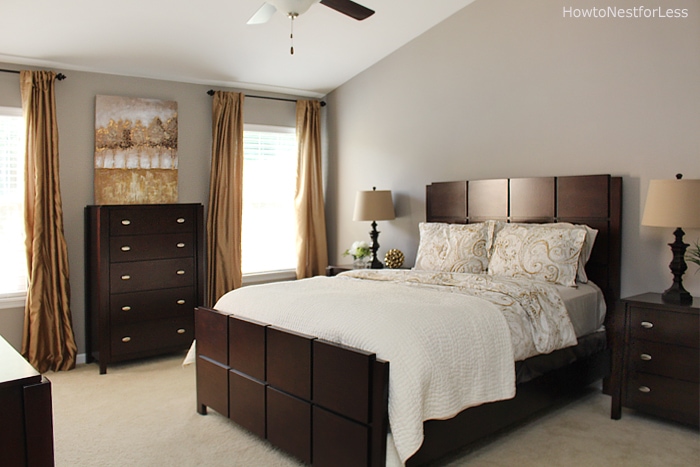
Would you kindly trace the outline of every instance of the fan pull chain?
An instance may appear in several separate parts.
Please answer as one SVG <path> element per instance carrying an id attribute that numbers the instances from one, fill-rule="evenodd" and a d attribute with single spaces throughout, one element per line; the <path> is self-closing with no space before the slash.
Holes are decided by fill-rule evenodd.
<path id="1" fill-rule="evenodd" d="M 290 54 L 293 55 L 294 54 L 293 35 L 293 31 L 294 21 L 296 17 L 298 17 L 297 13 L 290 12 L 288 15 L 291 21 L 291 26 L 290 39 L 291 45 L 290 50 Z"/>

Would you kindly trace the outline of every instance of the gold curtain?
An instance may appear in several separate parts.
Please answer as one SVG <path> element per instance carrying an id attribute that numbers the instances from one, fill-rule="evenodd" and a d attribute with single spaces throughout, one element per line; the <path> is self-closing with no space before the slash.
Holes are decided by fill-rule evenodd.
<path id="1" fill-rule="evenodd" d="M 28 265 L 28 286 L 23 335 L 22 354 L 40 372 L 74 369 L 77 350 L 72 325 L 67 248 L 63 231 L 63 218 L 59 176 L 58 137 L 54 89 L 56 73 L 43 71 L 21 71 L 20 78 L 22 104 L 26 127 L 25 210 L 26 245 Z"/>
<path id="2" fill-rule="evenodd" d="M 213 108 L 212 121 L 213 135 L 209 203 L 207 222 L 208 296 L 208 305 L 212 307 L 224 293 L 241 286 L 242 279 L 241 264 L 241 229 L 242 207 L 243 157 L 243 121 L 242 110 L 244 94 L 218 91 L 213 95 Z"/>
<path id="3" fill-rule="evenodd" d="M 298 259 L 297 266 L 297 279 L 305 278 L 324 274 L 328 264 L 327 243 L 322 178 L 320 101 L 305 101 L 299 100 L 296 107 L 296 129 L 298 144 L 298 167 L 295 198 L 297 233 L 296 245 Z"/>

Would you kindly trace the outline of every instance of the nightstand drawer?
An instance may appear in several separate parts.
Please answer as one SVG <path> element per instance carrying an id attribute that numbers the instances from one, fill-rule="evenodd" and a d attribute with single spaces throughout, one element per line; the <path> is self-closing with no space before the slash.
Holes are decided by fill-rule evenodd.
<path id="1" fill-rule="evenodd" d="M 123 236 L 115 237 L 110 238 L 110 262 L 120 262 L 150 260 L 184 257 L 190 257 L 194 256 L 195 248 L 195 236 L 191 233 L 178 233 L 174 234 L 152 235 Z"/>
<path id="2" fill-rule="evenodd" d="M 626 406 L 659 415 L 685 423 L 689 423 L 697 426 L 700 406 L 699 402 L 700 392 L 698 384 L 669 378 L 641 373 L 631 373 L 627 382 Z"/>
<path id="3" fill-rule="evenodd" d="M 658 375 L 698 383 L 700 374 L 700 352 L 696 349 L 648 341 L 635 340 L 630 343 L 628 358 L 628 370 Z"/>
<path id="4" fill-rule="evenodd" d="M 183 288 L 165 289 L 119 294 L 111 294 L 110 299 L 110 319 L 112 325 L 170 317 L 187 316 L 193 316 L 196 305 L 196 293 L 194 287 L 185 287 Z"/>
<path id="5" fill-rule="evenodd" d="M 673 344 L 697 348 L 700 334 L 699 327 L 700 322 L 697 315 L 665 311 L 635 306 L 630 306 L 630 338 L 639 339 Z"/>

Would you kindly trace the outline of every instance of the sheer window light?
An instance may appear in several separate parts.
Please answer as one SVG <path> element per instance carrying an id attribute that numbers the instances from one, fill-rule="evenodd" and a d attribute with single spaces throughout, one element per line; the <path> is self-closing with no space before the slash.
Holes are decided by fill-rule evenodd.
<path id="1" fill-rule="evenodd" d="M 23 208 L 24 210 L 24 147 L 25 129 L 21 109 L 15 108 L 0 107 L 0 255 L 3 259 L 0 265 L 0 300 L 5 302 L 23 299 L 26 293 L 27 281 Z"/>
<path id="2" fill-rule="evenodd" d="M 244 275 L 293 270 L 296 268 L 296 233 L 294 203 L 297 157 L 297 142 L 294 128 L 245 125 L 244 134 L 243 201 L 242 236 L 242 271 Z"/>

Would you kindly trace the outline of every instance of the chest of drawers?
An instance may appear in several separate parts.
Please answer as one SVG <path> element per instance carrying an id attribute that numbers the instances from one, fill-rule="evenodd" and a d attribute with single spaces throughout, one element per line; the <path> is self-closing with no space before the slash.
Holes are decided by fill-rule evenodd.
<path id="1" fill-rule="evenodd" d="M 620 361 L 617 367 L 621 374 L 619 386 L 613 393 L 612 418 L 620 418 L 623 406 L 691 425 L 698 426 L 699 421 L 700 379 L 700 325 L 698 299 L 690 307 L 663 303 L 659 294 L 648 293 L 623 300 L 624 308 L 623 337 L 618 340 L 615 354 Z"/>
<path id="2" fill-rule="evenodd" d="M 204 303 L 204 262 L 203 207 L 199 204 L 89 206 L 85 208 L 86 242 L 86 336 L 88 361 L 97 360 L 100 365 L 100 373 L 105 373 L 109 363 L 165 353 L 187 348 L 194 337 L 194 308 Z"/>

